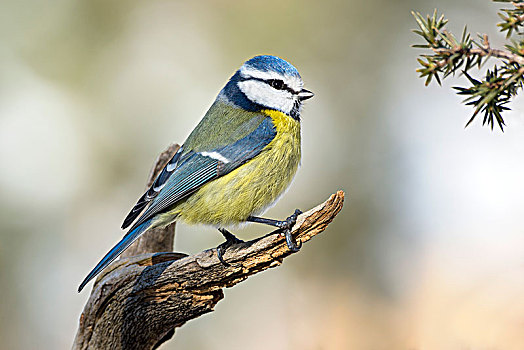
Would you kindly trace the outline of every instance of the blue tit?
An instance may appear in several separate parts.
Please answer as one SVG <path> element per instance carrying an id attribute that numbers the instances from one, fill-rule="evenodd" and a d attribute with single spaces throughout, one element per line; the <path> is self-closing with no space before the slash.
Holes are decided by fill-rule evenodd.
<path id="1" fill-rule="evenodd" d="M 256 217 L 274 203 L 290 184 L 299 166 L 301 154 L 300 114 L 303 101 L 312 97 L 313 93 L 303 88 L 303 82 L 296 68 L 285 60 L 274 56 L 264 55 L 247 60 L 235 73 L 221 91 L 205 115 L 180 148 L 159 174 L 154 183 L 138 201 L 123 222 L 123 230 L 134 223 L 122 240 L 113 247 L 87 276 L 79 287 L 79 291 L 135 241 L 140 235 L 151 228 L 165 226 L 175 221 L 181 221 L 191 224 L 204 224 L 216 226 L 227 240 L 217 248 L 218 258 L 225 264 L 222 254 L 227 247 L 240 240 L 224 228 L 244 222 L 257 222 L 278 227 L 285 236 L 289 248 L 297 251 L 300 247 L 291 236 L 290 230 L 300 210 L 284 221 Z"/>

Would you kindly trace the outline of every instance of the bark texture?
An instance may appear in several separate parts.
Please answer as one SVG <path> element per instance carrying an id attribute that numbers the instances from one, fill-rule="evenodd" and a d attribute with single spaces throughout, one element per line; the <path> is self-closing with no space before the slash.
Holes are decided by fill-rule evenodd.
<path id="1" fill-rule="evenodd" d="M 294 253 L 289 250 L 284 237 L 277 233 L 271 233 L 263 237 L 247 242 L 236 244 L 226 250 L 224 257 L 229 266 L 224 265 L 218 260 L 215 249 L 209 249 L 191 256 L 174 252 L 150 253 L 151 247 L 159 247 L 163 250 L 172 249 L 172 238 L 161 244 L 150 244 L 145 234 L 142 243 L 136 245 L 134 252 L 141 255 L 123 257 L 105 269 L 95 282 L 89 299 L 85 306 L 80 318 L 79 326 L 72 349 L 154 349 L 173 336 L 175 328 L 182 326 L 185 322 L 212 311 L 217 303 L 224 297 L 223 288 L 230 287 L 246 279 L 251 275 L 280 265 L 284 258 Z M 339 191 L 323 203 L 299 216 L 292 232 L 298 244 L 306 242 L 324 230 L 342 208 L 344 199 L 344 191 Z M 157 232 L 156 234 L 171 234 L 168 232 Z M 176 152 L 171 147 L 168 154 Z M 158 241 L 157 237 L 153 237 L 152 241 Z"/>

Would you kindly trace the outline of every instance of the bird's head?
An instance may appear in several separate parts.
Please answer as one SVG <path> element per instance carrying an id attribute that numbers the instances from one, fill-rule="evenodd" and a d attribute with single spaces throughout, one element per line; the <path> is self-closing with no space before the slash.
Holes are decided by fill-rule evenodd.
<path id="1" fill-rule="evenodd" d="M 303 101 L 312 97 L 313 93 L 303 88 L 303 82 L 300 75 L 295 67 L 283 59 L 274 56 L 266 55 L 257 56 L 245 62 L 241 67 L 233 76 L 221 92 L 219 98 L 240 107 L 250 111 L 258 111 L 264 109 L 271 109 L 280 111 L 298 120 L 300 116 L 300 109 Z"/>

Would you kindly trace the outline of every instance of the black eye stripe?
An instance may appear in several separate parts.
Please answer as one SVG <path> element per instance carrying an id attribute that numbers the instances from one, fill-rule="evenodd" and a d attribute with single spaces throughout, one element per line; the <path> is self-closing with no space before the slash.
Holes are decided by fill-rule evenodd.
<path id="1" fill-rule="evenodd" d="M 277 79 L 264 79 L 252 77 L 248 77 L 250 78 L 243 79 L 242 81 L 250 80 L 254 80 L 263 82 L 272 87 L 278 90 L 287 91 L 294 95 L 296 95 L 300 92 L 298 92 L 289 87 L 283 80 Z"/>
<path id="2" fill-rule="evenodd" d="M 266 81 L 266 83 L 272 87 L 278 90 L 283 90 L 287 87 L 285 83 L 281 80 L 277 79 L 271 79 Z"/>
<path id="3" fill-rule="evenodd" d="M 298 94 L 298 92 L 297 92 L 292 89 L 282 80 L 278 79 L 273 79 L 265 80 L 259 79 L 274 88 L 278 90 L 281 90 L 290 92 L 292 94 Z"/>

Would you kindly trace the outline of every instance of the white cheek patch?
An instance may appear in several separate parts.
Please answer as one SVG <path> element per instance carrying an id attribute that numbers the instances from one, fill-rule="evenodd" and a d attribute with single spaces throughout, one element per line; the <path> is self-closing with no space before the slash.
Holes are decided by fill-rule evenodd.
<path id="1" fill-rule="evenodd" d="M 214 151 L 212 152 L 200 152 L 199 154 L 203 156 L 218 160 L 221 162 L 226 164 L 230 162 L 230 160 L 219 153 Z"/>
<path id="2" fill-rule="evenodd" d="M 283 90 L 277 90 L 271 87 L 267 84 L 261 81 L 255 80 L 246 80 L 238 83 L 239 88 L 246 96 L 251 101 L 269 108 L 272 109 L 279 110 L 287 114 L 289 114 L 293 108 L 294 102 L 294 96 L 289 91 Z"/>

